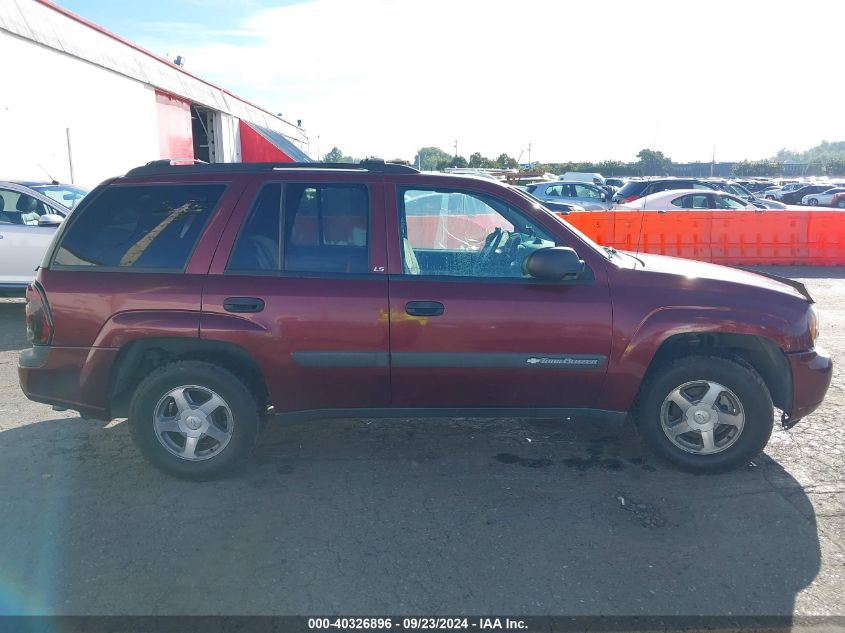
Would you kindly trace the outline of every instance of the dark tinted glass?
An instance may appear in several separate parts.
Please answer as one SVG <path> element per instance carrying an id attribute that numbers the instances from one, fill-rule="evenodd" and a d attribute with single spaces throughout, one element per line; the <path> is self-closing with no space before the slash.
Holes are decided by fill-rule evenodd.
<path id="1" fill-rule="evenodd" d="M 632 181 L 627 183 L 618 191 L 616 195 L 622 198 L 635 195 L 640 195 L 641 193 L 646 187 L 648 183 L 644 181 Z"/>
<path id="2" fill-rule="evenodd" d="M 286 186 L 284 200 L 284 271 L 296 272 L 368 273 L 368 229 L 369 201 L 367 189 L 365 185 L 315 184 L 290 184 Z"/>
<path id="3" fill-rule="evenodd" d="M 252 208 L 234 246 L 227 269 L 231 271 L 279 271 L 279 250 L 281 199 L 281 184 L 271 184 L 263 187 Z"/>
<path id="4" fill-rule="evenodd" d="M 159 185 L 115 186 L 106 189 L 88 206 L 73 214 L 54 258 L 55 265 L 174 270 L 183 270 L 189 257 L 226 186 L 217 184 Z"/>

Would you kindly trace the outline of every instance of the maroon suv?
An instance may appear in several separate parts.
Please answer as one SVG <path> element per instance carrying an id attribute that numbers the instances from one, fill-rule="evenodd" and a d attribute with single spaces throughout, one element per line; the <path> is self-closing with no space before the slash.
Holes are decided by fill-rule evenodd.
<path id="1" fill-rule="evenodd" d="M 774 405 L 782 411 L 782 423 L 789 427 L 821 404 L 831 379 L 832 361 L 816 344 L 817 322 L 810 295 L 800 283 L 734 269 L 672 258 L 623 252 L 599 246 L 515 188 L 476 178 L 420 173 L 409 167 L 372 160 L 359 164 L 257 164 L 175 165 L 160 160 L 107 182 L 88 195 L 60 229 L 27 295 L 26 318 L 31 347 L 20 355 L 20 384 L 28 398 L 105 420 L 127 416 L 137 446 L 155 466 L 180 477 L 203 478 L 221 474 L 243 460 L 256 443 L 263 421 L 273 415 L 342 416 L 583 416 L 599 422 L 622 422 L 630 415 L 658 453 L 687 470 L 716 471 L 741 465 L 765 446 L 772 431 Z"/>

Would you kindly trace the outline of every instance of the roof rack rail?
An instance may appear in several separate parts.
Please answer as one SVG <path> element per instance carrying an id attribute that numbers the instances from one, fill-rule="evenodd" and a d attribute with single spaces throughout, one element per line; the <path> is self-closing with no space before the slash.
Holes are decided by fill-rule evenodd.
<path id="1" fill-rule="evenodd" d="M 195 159 L 168 159 L 153 160 L 142 166 L 131 169 L 126 173 L 125 177 L 138 177 L 158 175 L 187 174 L 202 174 L 222 172 L 280 171 L 289 170 L 332 170 L 365 171 L 379 173 L 412 174 L 420 173 L 415 168 L 399 163 L 388 162 L 378 158 L 368 158 L 356 163 L 304 162 L 277 163 L 273 162 L 239 163 L 216 163 L 210 164 L 199 161 L 194 164 L 178 164 L 178 161 L 195 161 Z"/>

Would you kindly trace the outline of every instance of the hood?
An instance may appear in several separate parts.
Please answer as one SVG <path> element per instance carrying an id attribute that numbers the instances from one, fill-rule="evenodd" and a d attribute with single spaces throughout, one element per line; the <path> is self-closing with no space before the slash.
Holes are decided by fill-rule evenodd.
<path id="1" fill-rule="evenodd" d="M 705 280 L 753 287 L 764 290 L 777 292 L 813 303 L 814 301 L 804 285 L 798 282 L 767 273 L 759 273 L 742 269 L 685 259 L 658 255 L 639 253 L 636 257 L 644 263 L 641 264 L 632 259 L 635 269 L 692 279 Z"/>

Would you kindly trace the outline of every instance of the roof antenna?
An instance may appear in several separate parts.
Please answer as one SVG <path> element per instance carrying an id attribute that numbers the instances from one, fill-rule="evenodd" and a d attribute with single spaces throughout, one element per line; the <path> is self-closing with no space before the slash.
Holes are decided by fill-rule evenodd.
<path id="1" fill-rule="evenodd" d="M 59 184 L 42 165 L 38 162 L 36 162 L 37 166 L 47 175 L 50 180 L 52 184 Z"/>

